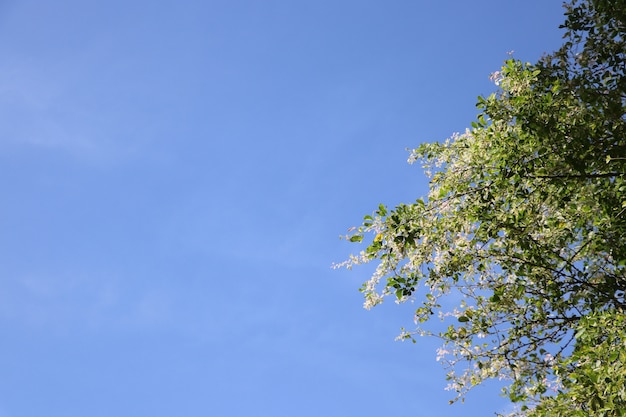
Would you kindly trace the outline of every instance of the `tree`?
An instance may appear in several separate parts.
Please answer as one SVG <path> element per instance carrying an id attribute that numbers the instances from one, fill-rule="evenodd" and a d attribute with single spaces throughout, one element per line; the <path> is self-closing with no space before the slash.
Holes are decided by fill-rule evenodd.
<path id="1" fill-rule="evenodd" d="M 421 162 L 431 183 L 427 197 L 390 209 L 382 205 L 347 237 L 352 242 L 367 242 L 367 248 L 340 265 L 350 268 L 358 264 L 377 262 L 375 273 L 362 287 L 366 308 L 372 308 L 389 295 L 401 303 L 412 299 L 418 306 L 415 312 L 416 329 L 404 330 L 399 338 L 415 340 L 414 335 L 432 335 L 442 338 L 441 358 L 448 370 L 449 386 L 461 399 L 469 389 L 492 377 L 509 380 L 504 393 L 520 406 L 520 415 L 537 416 L 626 416 L 626 3 L 622 0 L 575 0 L 566 6 L 564 45 L 532 65 L 511 58 L 492 77 L 500 89 L 489 97 L 478 99 L 479 117 L 464 134 L 456 134 L 442 143 L 426 143 L 411 152 L 409 162 Z M 444 321 L 445 331 L 435 331 L 431 323 L 436 317 Z"/>

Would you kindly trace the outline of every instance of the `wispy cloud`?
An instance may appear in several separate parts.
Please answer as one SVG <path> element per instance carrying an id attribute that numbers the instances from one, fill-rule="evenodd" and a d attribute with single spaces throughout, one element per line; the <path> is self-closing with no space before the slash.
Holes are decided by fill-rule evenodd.
<path id="1" fill-rule="evenodd" d="M 101 152 L 98 139 L 93 129 L 97 127 L 88 111 L 68 102 L 64 97 L 65 81 L 62 77 L 55 79 L 54 75 L 41 69 L 31 68 L 25 65 L 15 65 L 11 67 L 0 68 L 0 112 L 3 121 L 0 125 L 1 145 L 23 145 L 46 148 L 52 150 L 61 150 L 75 154 L 92 154 Z"/>
<path id="2" fill-rule="evenodd" d="M 165 289 L 155 288 L 132 288 L 132 285 L 124 285 L 119 278 L 96 274 L 90 276 L 70 273 L 54 274 L 39 274 L 31 273 L 9 279 L 4 279 L 2 285 L 3 290 L 0 296 L 0 320 L 7 324 L 46 329 L 53 331 L 61 329 L 74 328 L 95 329 L 99 328 L 114 329 L 147 329 L 167 325 L 171 320 L 173 300 Z"/>

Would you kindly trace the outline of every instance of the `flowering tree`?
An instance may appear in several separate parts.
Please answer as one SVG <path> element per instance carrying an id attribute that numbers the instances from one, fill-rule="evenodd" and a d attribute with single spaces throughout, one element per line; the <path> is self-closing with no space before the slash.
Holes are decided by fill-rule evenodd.
<path id="1" fill-rule="evenodd" d="M 362 286 L 366 309 L 379 304 L 388 296 L 417 303 L 414 329 L 403 330 L 400 339 L 414 339 L 414 335 L 434 335 L 443 341 L 438 355 L 448 369 L 449 386 L 462 398 L 468 390 L 491 377 L 509 380 L 504 392 L 519 405 L 520 415 L 537 416 L 626 416 L 626 3 L 622 0 L 575 0 L 566 7 L 564 46 L 532 65 L 511 59 L 493 77 L 500 91 L 478 101 L 481 115 L 464 134 L 456 134 L 442 143 L 427 143 L 412 151 L 408 162 L 420 162 L 431 182 L 428 196 L 390 209 L 382 205 L 346 238 L 367 244 L 365 249 L 340 265 L 348 267 L 374 261 L 377 265 L 374 275 Z M 445 331 L 430 325 L 433 318 L 442 319 Z"/>

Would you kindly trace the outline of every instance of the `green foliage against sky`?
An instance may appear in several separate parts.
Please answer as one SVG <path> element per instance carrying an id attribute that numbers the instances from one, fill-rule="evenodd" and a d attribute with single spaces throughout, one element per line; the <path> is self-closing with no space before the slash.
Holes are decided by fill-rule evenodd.
<path id="1" fill-rule="evenodd" d="M 416 335 L 435 335 L 443 341 L 438 355 L 448 370 L 449 387 L 463 397 L 469 389 L 492 377 L 509 381 L 504 391 L 519 407 L 520 415 L 547 416 L 569 415 L 626 416 L 626 333 L 625 320 L 626 294 L 626 3 L 620 0 L 579 0 L 566 5 L 564 46 L 533 64 L 511 59 L 491 77 L 500 89 L 489 97 L 479 98 L 480 114 L 470 129 L 443 142 L 426 143 L 412 151 L 409 161 L 421 163 L 430 179 L 430 191 L 424 198 L 389 209 L 383 205 L 347 238 L 353 242 L 367 242 L 367 248 L 347 261 L 345 266 L 374 262 L 378 267 L 362 288 L 367 309 L 376 305 L 388 296 L 416 303 L 415 329 L 404 329 L 401 338 L 412 339 Z M 441 318 L 446 329 L 438 332 L 430 323 Z"/>

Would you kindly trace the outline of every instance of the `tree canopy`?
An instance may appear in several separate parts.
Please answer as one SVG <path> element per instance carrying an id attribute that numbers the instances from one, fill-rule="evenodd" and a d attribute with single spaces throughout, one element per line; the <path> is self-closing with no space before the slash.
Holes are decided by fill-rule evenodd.
<path id="1" fill-rule="evenodd" d="M 392 296 L 399 302 L 415 301 L 415 328 L 403 330 L 400 338 L 414 340 L 415 335 L 432 335 L 443 339 L 439 355 L 448 370 L 449 387 L 462 398 L 469 389 L 492 377 L 509 380 L 504 392 L 519 405 L 520 416 L 626 416 L 626 3 L 622 0 L 576 0 L 566 5 L 563 47 L 532 64 L 510 58 L 492 78 L 498 86 L 498 92 L 478 99 L 479 116 L 469 129 L 442 142 L 425 143 L 411 152 L 409 162 L 421 163 L 430 181 L 428 196 L 392 209 L 382 205 L 346 238 L 366 245 L 365 249 L 340 265 L 349 267 L 374 261 L 376 270 L 362 288 L 367 309 Z M 443 331 L 433 321 L 443 320 Z"/>

